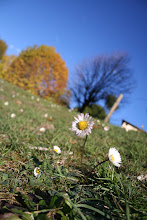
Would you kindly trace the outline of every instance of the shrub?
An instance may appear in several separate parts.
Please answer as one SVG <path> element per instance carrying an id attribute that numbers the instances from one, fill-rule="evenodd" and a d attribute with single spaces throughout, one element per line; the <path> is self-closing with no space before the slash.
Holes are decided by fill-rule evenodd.
<path id="1" fill-rule="evenodd" d="M 94 104 L 91 105 L 86 107 L 84 111 L 84 113 L 88 113 L 93 117 L 100 118 L 98 119 L 103 119 L 107 116 L 106 115 L 104 108 L 102 106 Z"/>

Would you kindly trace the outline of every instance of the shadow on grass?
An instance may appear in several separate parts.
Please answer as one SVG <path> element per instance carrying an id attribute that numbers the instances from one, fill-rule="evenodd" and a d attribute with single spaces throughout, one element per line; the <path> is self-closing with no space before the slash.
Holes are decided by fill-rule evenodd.
<path id="1" fill-rule="evenodd" d="M 44 164 L 42 163 L 44 162 L 40 162 L 36 156 L 32 156 L 33 161 L 36 165 L 37 166 Z"/>

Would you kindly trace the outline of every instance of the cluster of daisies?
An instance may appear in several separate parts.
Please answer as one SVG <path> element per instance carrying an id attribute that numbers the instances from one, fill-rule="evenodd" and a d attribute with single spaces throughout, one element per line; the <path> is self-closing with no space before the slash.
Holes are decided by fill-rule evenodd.
<path id="1" fill-rule="evenodd" d="M 15 93 L 17 94 L 12 94 L 12 98 L 16 98 L 14 97 L 19 96 L 19 93 Z M 10 116 L 11 118 L 15 118 L 16 116 L 15 112 L 14 114 L 13 112 Z M 9 102 L 7 101 L 3 103 L 5 104 L 3 105 L 8 106 L 9 104 Z M 25 111 L 21 108 L 20 111 L 21 113 Z M 39 102 L 40 100 L 40 98 L 37 98 L 36 101 Z M 34 96 L 31 96 L 32 101 L 34 98 Z M 45 132 L 46 131 L 41 129 L 41 132 Z M 2 89 L 0 89 L 0 91 L 5 91 Z M 48 117 L 48 113 L 47 116 L 44 117 Z M 25 97 L 24 94 L 23 97 Z M 19 102 L 19 101 L 18 100 L 18 102 Z"/>
<path id="2" fill-rule="evenodd" d="M 36 98 L 33 96 L 31 96 L 31 99 L 34 100 Z M 40 100 L 40 98 L 37 98 L 36 101 L 39 102 Z"/>
<path id="3" fill-rule="evenodd" d="M 34 176 L 38 178 L 41 176 L 42 172 L 42 170 L 38 167 L 37 166 L 34 170 Z M 53 148 L 54 150 L 57 154 L 61 154 L 61 150 L 58 146 L 54 146 Z M 34 149 L 34 148 L 33 147 L 33 149 Z"/>
<path id="4" fill-rule="evenodd" d="M 46 119 L 47 117 L 49 121 L 52 121 L 52 116 L 49 117 L 48 113 L 45 113 L 44 116 Z M 46 130 L 46 128 L 44 127 L 42 127 L 39 129 L 41 133 L 44 133 Z"/>
<path id="5" fill-rule="evenodd" d="M 78 136 L 82 137 L 86 136 L 90 134 L 94 124 L 92 117 L 91 118 L 87 112 L 85 115 L 82 113 L 76 117 L 73 119 L 76 119 L 72 122 L 72 126 L 71 130 Z M 118 167 L 120 167 L 121 162 L 121 158 L 120 154 L 116 148 L 110 148 L 108 153 L 108 157 L 109 161 L 115 166 Z M 37 166 L 34 170 L 34 175 L 39 178 L 42 172 L 40 168 L 38 167 Z M 57 154 L 61 154 L 61 150 L 58 146 L 54 146 L 54 150 Z M 141 175 L 136 178 L 140 181 L 144 181 L 143 180 L 147 179 L 147 177 L 143 175 Z M 105 131 L 109 131 L 109 127 L 104 124 L 102 124 L 102 128 L 103 127 Z M 48 113 L 46 113 L 45 112 L 44 117 L 50 119 L 48 120 L 52 120 L 52 117 L 49 117 Z M 42 127 L 39 129 L 42 133 L 46 131 L 46 128 Z M 17 114 L 13 113 L 9 116 L 11 116 L 11 118 L 15 118 Z M 12 98 L 15 98 L 15 96 L 19 96 L 19 93 L 15 94 L 12 94 Z M 3 105 L 8 106 L 9 104 L 9 102 L 7 101 L 3 103 L 5 104 Z M 55 107 L 58 105 L 52 104 L 51 103 L 50 107 Z M 41 100 L 38 98 L 35 100 L 38 102 Z M 69 109 L 69 112 L 73 111 L 75 109 Z M 100 126 L 100 120 L 97 120 L 97 122 Z M 34 100 L 34 96 L 31 96 L 31 99 Z M 22 112 L 25 110 L 21 109 L 20 108 L 20 112 Z M 44 148 L 39 148 L 39 151 L 40 150 L 44 150 Z M 0 90 L 0 91 L 4 91 L 2 87 Z M 36 149 L 37 147 L 32 147 Z M 142 128 L 144 127 L 142 124 Z M 48 150 L 47 147 L 46 150 Z M 2 81 L 1 83 L 3 83 Z"/>
<path id="6" fill-rule="evenodd" d="M 97 122 L 99 126 L 100 124 L 104 129 L 104 131 L 109 131 L 109 127 L 107 126 L 103 123 L 101 124 L 100 120 L 98 118 Z"/>
<path id="7" fill-rule="evenodd" d="M 82 137 L 86 136 L 90 134 L 94 124 L 93 118 L 88 115 L 90 114 L 86 113 L 84 116 L 83 112 L 76 117 L 73 118 L 75 119 L 72 123 L 72 127 L 71 129 L 77 136 Z M 115 166 L 118 167 L 120 167 L 121 162 L 121 158 L 120 154 L 117 149 L 113 148 L 110 148 L 108 154 L 109 161 Z M 36 177 L 40 177 L 42 171 L 41 170 L 39 167 L 36 167 L 34 170 L 34 174 Z M 54 151 L 59 154 L 61 153 L 61 149 L 57 146 L 54 146 Z"/>
<path id="8" fill-rule="evenodd" d="M 89 135 L 90 134 L 94 124 L 92 117 L 91 118 L 87 112 L 85 115 L 83 113 L 79 114 L 77 117 L 73 118 L 76 120 L 72 122 L 72 129 L 71 129 L 77 136 L 84 137 L 85 135 Z M 119 153 L 117 149 L 113 148 L 110 148 L 109 151 L 108 155 L 109 159 L 116 167 L 120 167 L 121 159 L 120 153 Z M 105 128 L 107 130 L 109 129 L 106 125 Z"/>
<path id="9" fill-rule="evenodd" d="M 10 116 L 11 118 L 15 118 L 16 116 L 15 112 L 14 114 L 13 112 Z M 7 101 L 3 103 L 5 104 L 3 105 L 8 106 L 9 104 L 9 102 Z M 21 113 L 25 111 L 21 108 L 20 111 Z M 19 93 L 18 92 L 18 94 L 19 94 Z"/>
<path id="10" fill-rule="evenodd" d="M 50 118 L 47 112 L 46 114 L 45 112 L 44 117 L 50 119 L 48 120 L 52 121 L 52 117 L 50 115 Z M 39 129 L 41 133 L 44 133 L 46 130 L 46 128 L 42 127 Z M 15 118 L 16 116 L 15 112 L 14 114 L 13 112 L 10 116 L 11 118 Z M 9 102 L 7 101 L 3 103 L 5 104 L 3 105 L 8 106 L 9 104 Z M 21 108 L 20 111 L 21 113 L 25 111 Z M 30 97 L 33 99 L 34 97 L 35 96 Z M 13 97 L 14 99 L 14 95 L 12 95 Z M 19 93 L 18 92 L 18 94 L 19 94 Z M 38 99 L 38 101 L 39 101 L 39 100 Z"/>

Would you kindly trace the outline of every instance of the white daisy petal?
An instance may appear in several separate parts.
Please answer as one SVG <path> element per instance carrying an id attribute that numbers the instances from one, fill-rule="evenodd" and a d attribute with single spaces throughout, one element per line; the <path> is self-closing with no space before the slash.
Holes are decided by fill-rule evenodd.
<path id="1" fill-rule="evenodd" d="M 7 106 L 9 106 L 7 105 L 9 104 L 7 100 L 5 103 L 4 101 L 4 105 Z"/>
<path id="2" fill-rule="evenodd" d="M 61 153 L 61 149 L 57 146 L 55 146 L 53 147 L 55 152 L 59 154 Z"/>
<path id="3" fill-rule="evenodd" d="M 90 118 L 88 113 L 85 114 L 85 117 L 86 121 L 89 117 L 89 121 L 93 120 L 91 116 Z"/>
<path id="4" fill-rule="evenodd" d="M 80 120 L 78 118 L 74 117 L 75 121 L 78 122 Z"/>
<path id="5" fill-rule="evenodd" d="M 104 129 L 105 131 L 109 131 L 109 127 L 107 126 L 105 126 Z"/>
<path id="6" fill-rule="evenodd" d="M 41 129 L 40 127 L 40 132 L 45 132 L 46 130 L 46 128 L 42 127 Z"/>
<path id="7" fill-rule="evenodd" d="M 113 148 L 110 148 L 109 151 L 108 155 L 110 162 L 112 162 L 116 167 L 120 167 L 121 159 L 120 153 L 119 153 L 117 149 Z"/>
<path id="8" fill-rule="evenodd" d="M 143 175 L 141 175 L 136 178 L 140 181 L 141 181 L 145 180 L 145 176 Z"/>
<path id="9" fill-rule="evenodd" d="M 48 117 L 48 113 L 45 113 L 44 116 L 46 119 Z"/>
<path id="10" fill-rule="evenodd" d="M 15 112 L 14 114 L 13 112 L 11 115 L 11 118 L 15 118 L 16 116 Z"/>
<path id="11" fill-rule="evenodd" d="M 42 172 L 40 168 L 38 167 L 37 166 L 34 170 L 34 177 L 35 175 L 38 179 L 40 177 Z"/>
<path id="12" fill-rule="evenodd" d="M 78 115 L 78 120 L 82 121 L 83 119 L 83 113 L 82 113 Z"/>

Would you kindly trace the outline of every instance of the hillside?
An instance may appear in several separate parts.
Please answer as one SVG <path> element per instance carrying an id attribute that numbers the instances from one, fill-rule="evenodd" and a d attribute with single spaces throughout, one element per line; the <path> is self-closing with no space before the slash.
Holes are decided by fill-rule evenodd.
<path id="1" fill-rule="evenodd" d="M 83 146 L 85 138 L 81 138 L 75 135 L 71 130 L 72 122 L 78 114 L 75 110 L 70 112 L 66 108 L 35 96 L 1 79 L 0 82 L 0 151 L 1 155 L 0 166 L 0 202 L 1 212 L 0 219 L 63 219 L 61 220 L 71 219 L 146 219 L 146 180 L 138 180 L 137 177 L 141 175 L 146 176 L 147 134 L 142 132 L 126 131 L 119 127 L 106 123 L 110 130 L 104 131 L 104 122 L 94 119 L 95 124 L 90 135 L 88 136 L 85 148 L 84 150 Z M 119 152 L 122 159 L 122 163 L 120 168 L 115 167 L 109 160 L 93 169 L 97 163 L 107 159 L 109 149 L 115 147 Z M 37 179 L 34 175 L 34 168 L 40 167 L 41 176 Z M 55 153 L 53 146 L 58 146 L 61 150 L 61 154 Z M 45 127 L 45 132 L 39 130 Z"/>

